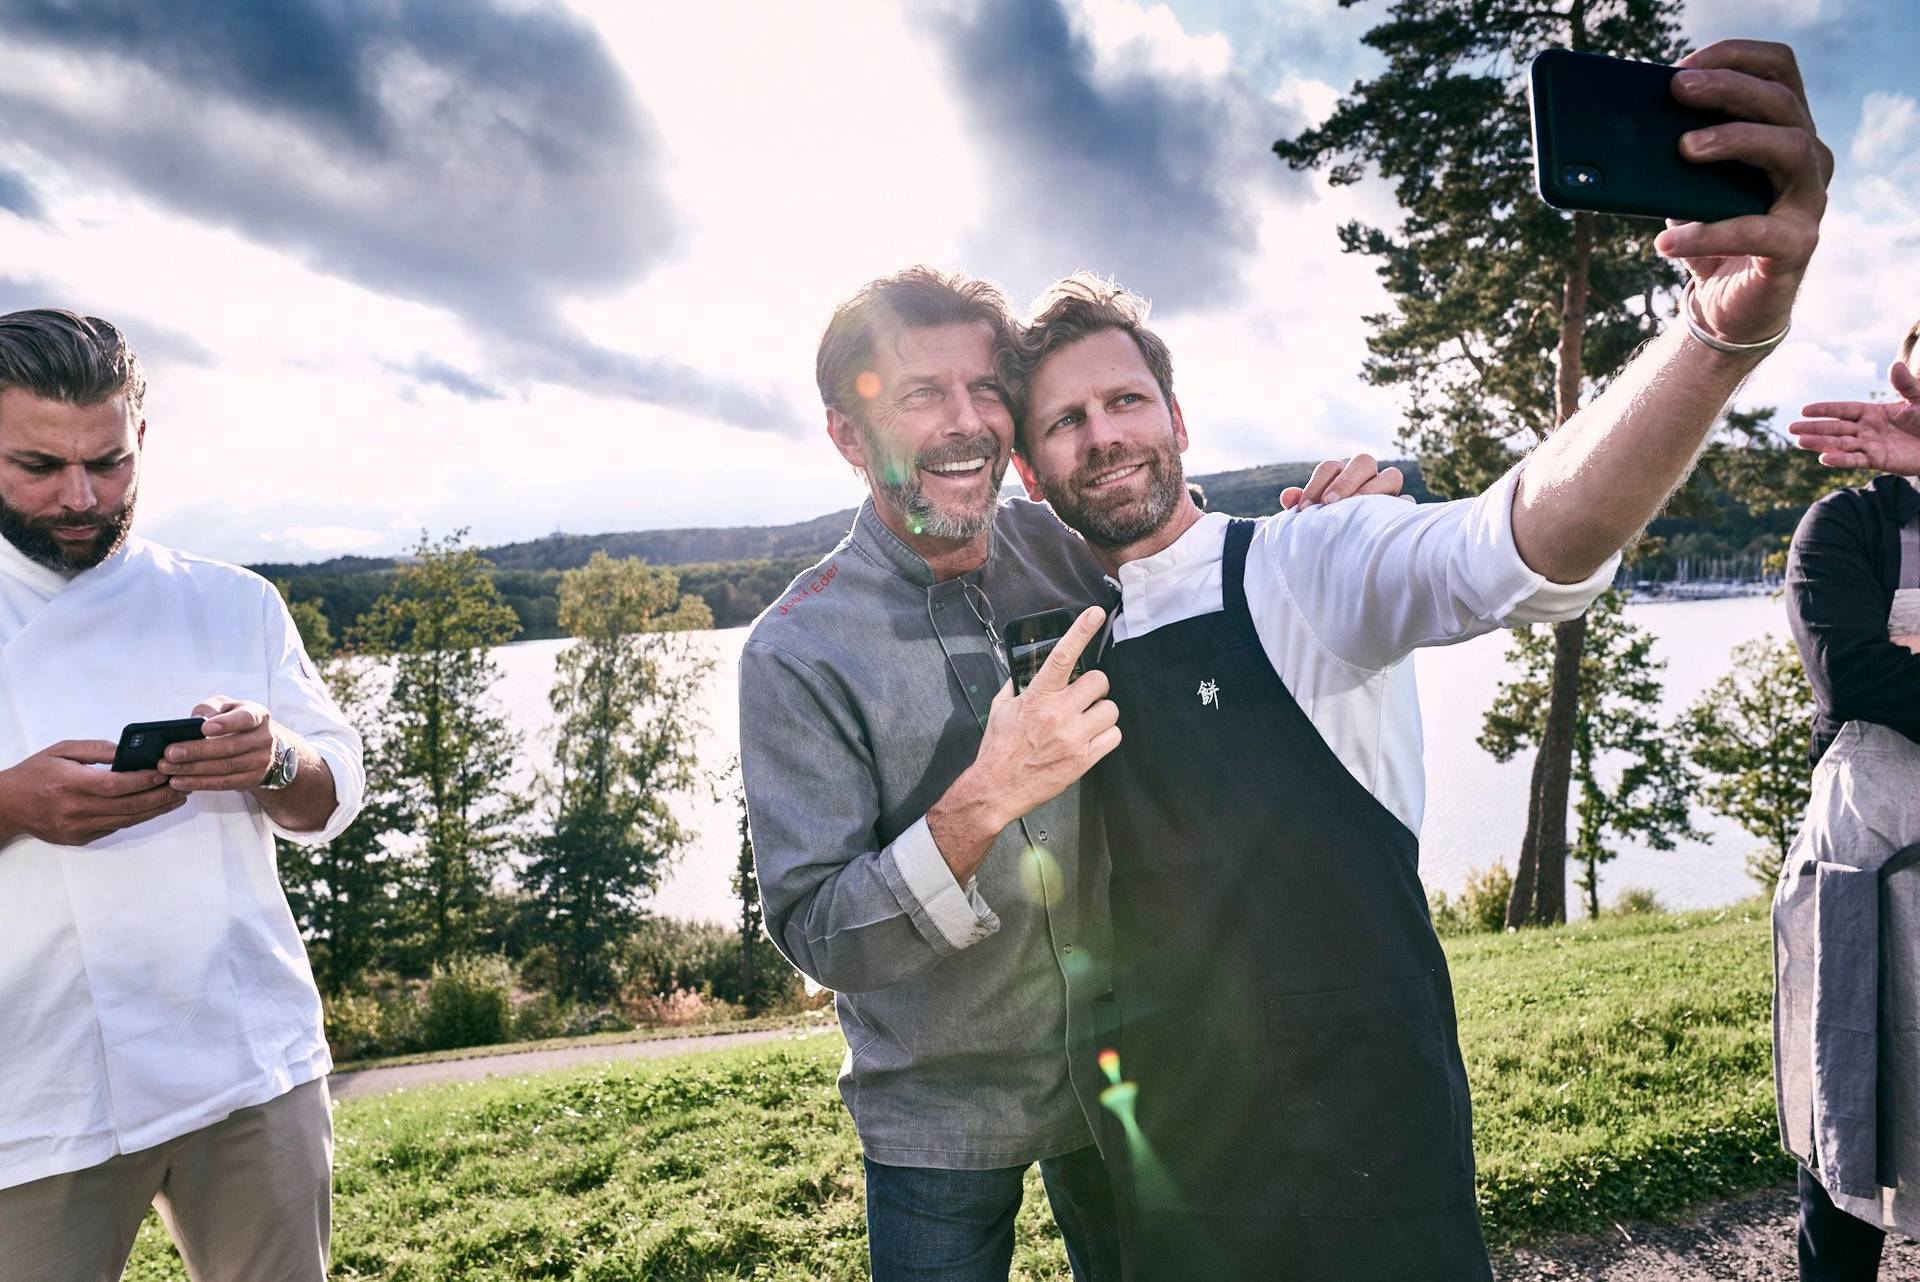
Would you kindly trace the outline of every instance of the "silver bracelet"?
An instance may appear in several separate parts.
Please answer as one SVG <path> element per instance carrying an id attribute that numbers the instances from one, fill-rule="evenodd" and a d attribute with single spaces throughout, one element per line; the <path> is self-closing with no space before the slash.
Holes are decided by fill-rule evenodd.
<path id="1" fill-rule="evenodd" d="M 1690 278 L 1683 291 L 1681 312 L 1692 336 L 1707 347 L 1722 353 L 1738 356 L 1760 355 L 1771 351 L 1783 342 L 1790 330 L 1790 321 L 1775 335 L 1757 342 L 1742 343 L 1725 340 L 1711 334 L 1696 320 L 1694 302 L 1695 282 Z"/>

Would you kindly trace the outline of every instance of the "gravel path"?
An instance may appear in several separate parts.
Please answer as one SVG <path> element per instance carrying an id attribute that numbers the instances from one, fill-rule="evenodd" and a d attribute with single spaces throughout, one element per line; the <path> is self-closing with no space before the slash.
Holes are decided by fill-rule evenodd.
<path id="1" fill-rule="evenodd" d="M 329 1092 L 336 1101 L 439 1083 L 476 1081 L 494 1077 L 510 1077 L 585 1064 L 635 1059 L 648 1059 L 728 1049 L 769 1041 L 813 1035 L 813 1030 L 778 1028 L 744 1032 L 599 1044 L 336 1073 L 329 1077 Z"/>
<path id="2" fill-rule="evenodd" d="M 1692 1220 L 1675 1223 L 1632 1223 L 1598 1237 L 1557 1239 L 1495 1260 L 1497 1282 L 1798 1282 L 1795 1253 L 1796 1199 L 1791 1186 L 1708 1208 Z M 1920 1282 L 1920 1245 L 1890 1237 L 1882 1262 L 1880 1282 Z"/>

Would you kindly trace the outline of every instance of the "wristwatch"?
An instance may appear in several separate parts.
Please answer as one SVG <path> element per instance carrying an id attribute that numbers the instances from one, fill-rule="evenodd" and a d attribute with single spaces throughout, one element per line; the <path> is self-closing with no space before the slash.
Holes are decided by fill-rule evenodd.
<path id="1" fill-rule="evenodd" d="M 259 790 L 274 791 L 285 789 L 293 783 L 298 772 L 299 761 L 297 748 L 293 743 L 282 738 L 277 733 L 273 736 L 274 752 L 272 763 L 260 783 L 256 786 Z"/>

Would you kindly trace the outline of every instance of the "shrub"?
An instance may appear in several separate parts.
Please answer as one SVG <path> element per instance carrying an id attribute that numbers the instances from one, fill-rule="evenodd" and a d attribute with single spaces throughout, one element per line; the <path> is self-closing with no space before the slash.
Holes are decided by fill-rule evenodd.
<path id="1" fill-rule="evenodd" d="M 508 963 L 499 955 L 459 956 L 436 966 L 426 986 L 422 1030 L 428 1050 L 491 1044 L 509 1040 L 512 1028 L 512 975 Z"/>
<path id="2" fill-rule="evenodd" d="M 633 1028 L 632 1022 L 616 1010 L 602 1008 L 592 1009 L 575 1007 L 567 1015 L 561 1031 L 562 1036 L 572 1037 L 612 1031 L 624 1031 Z"/>
<path id="3" fill-rule="evenodd" d="M 1630 916 L 1658 914 L 1666 911 L 1653 890 L 1641 887 L 1629 887 L 1623 889 L 1615 899 L 1612 911 L 1617 915 Z"/>
<path id="4" fill-rule="evenodd" d="M 1450 899 L 1444 891 L 1432 891 L 1429 896 L 1429 904 L 1436 931 L 1444 936 L 1472 933 L 1499 932 L 1504 928 L 1506 910 L 1512 887 L 1512 875 L 1503 864 L 1496 863 L 1484 871 L 1470 868 L 1463 887 L 1458 897 Z"/>
<path id="5" fill-rule="evenodd" d="M 513 1031 L 515 1040 L 541 1040 L 562 1035 L 566 1027 L 566 1012 L 550 992 L 538 992 L 519 1004 L 513 1012 Z"/>
<path id="6" fill-rule="evenodd" d="M 725 1022 L 741 1018 L 744 1013 L 740 1007 L 702 991 L 680 988 L 665 994 L 635 992 L 623 999 L 623 1004 L 636 1023 L 642 1025 L 682 1026 Z"/>
<path id="7" fill-rule="evenodd" d="M 381 1003 L 373 996 L 357 994 L 342 994 L 323 999 L 324 1024 L 331 1054 L 335 1062 L 345 1062 L 382 1053 L 383 1046 L 382 1011 Z"/>
<path id="8" fill-rule="evenodd" d="M 630 933 L 621 945 L 616 965 L 628 1002 L 642 995 L 665 996 L 687 989 L 735 1006 L 749 1006 L 757 1010 L 788 1005 L 801 996 L 803 981 L 763 934 L 756 939 L 754 1001 L 749 1005 L 741 971 L 740 938 L 734 926 L 651 917 Z"/>

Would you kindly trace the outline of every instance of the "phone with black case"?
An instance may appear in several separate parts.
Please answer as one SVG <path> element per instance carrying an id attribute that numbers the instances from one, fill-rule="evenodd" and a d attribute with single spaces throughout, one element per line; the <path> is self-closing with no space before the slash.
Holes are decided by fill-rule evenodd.
<path id="1" fill-rule="evenodd" d="M 1552 48 L 1537 55 L 1530 66 L 1529 89 L 1538 191 L 1547 204 L 1566 209 L 1705 222 L 1768 212 L 1775 197 L 1770 180 L 1762 169 L 1737 161 L 1691 162 L 1682 158 L 1678 143 L 1683 134 L 1731 121 L 1724 113 L 1683 106 L 1672 97 L 1671 82 L 1678 68 Z"/>
<path id="2" fill-rule="evenodd" d="M 1077 615 L 1076 611 L 1062 607 L 1023 616 L 1006 624 L 1003 630 L 1010 670 L 1016 693 L 1023 691 L 1045 662 L 1054 647 L 1071 627 Z M 1085 669 L 1084 653 L 1071 675 L 1078 677 Z"/>
<path id="3" fill-rule="evenodd" d="M 128 724 L 122 731 L 111 767 L 112 772 L 131 772 L 155 769 L 167 747 L 174 743 L 204 739 L 202 718 L 194 718 Z"/>

